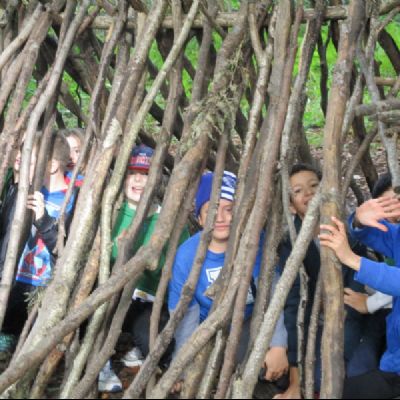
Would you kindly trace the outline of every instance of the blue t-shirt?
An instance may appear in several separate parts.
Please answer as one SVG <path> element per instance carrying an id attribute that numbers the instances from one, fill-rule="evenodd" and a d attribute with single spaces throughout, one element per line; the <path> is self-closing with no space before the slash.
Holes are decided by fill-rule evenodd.
<path id="1" fill-rule="evenodd" d="M 201 231 L 181 245 L 177 252 L 173 268 L 172 277 L 169 286 L 169 291 L 168 304 L 171 311 L 175 309 L 179 301 L 182 290 L 191 272 L 201 237 Z M 215 282 L 224 266 L 225 258 L 225 253 L 219 254 L 208 251 L 202 267 L 198 283 L 190 306 L 198 304 L 200 308 L 200 322 L 204 321 L 207 317 L 212 306 L 213 300 L 205 296 L 207 289 Z M 247 302 L 246 313 L 246 317 L 250 316 L 253 309 L 255 298 L 254 290 L 250 287 Z M 259 251 L 253 272 L 254 284 L 258 277 L 260 272 L 261 258 L 261 251 Z"/>
<path id="2" fill-rule="evenodd" d="M 16 278 L 17 281 L 34 286 L 46 286 L 50 280 L 52 275 L 52 256 L 44 241 L 35 226 L 32 226 L 31 233 L 25 247 L 19 262 Z M 50 193 L 44 186 L 40 192 L 44 195 L 45 207 L 50 217 L 58 219 L 67 191 L 65 190 Z M 67 215 L 71 213 L 75 199 L 75 194 L 71 198 L 66 210 Z"/>

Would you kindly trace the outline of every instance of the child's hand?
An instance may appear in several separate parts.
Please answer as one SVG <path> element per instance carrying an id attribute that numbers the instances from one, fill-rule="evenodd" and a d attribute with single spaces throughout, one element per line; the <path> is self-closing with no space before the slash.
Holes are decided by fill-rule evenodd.
<path id="1" fill-rule="evenodd" d="M 45 212 L 45 206 L 44 197 L 42 193 L 38 191 L 37 191 L 32 195 L 28 195 L 27 208 L 31 210 L 35 213 L 35 220 L 37 221 L 41 219 L 44 216 Z"/>
<path id="2" fill-rule="evenodd" d="M 172 395 L 176 395 L 180 394 L 183 388 L 184 381 L 179 381 L 175 383 L 171 390 L 171 393 Z"/>
<path id="3" fill-rule="evenodd" d="M 341 262 L 346 265 L 359 272 L 361 261 L 361 257 L 360 257 L 353 253 L 349 244 L 346 231 L 345 226 L 341 221 L 334 217 L 332 217 L 332 220 L 335 225 L 321 225 L 321 231 L 327 231 L 330 233 L 323 233 L 319 235 L 319 238 L 322 246 L 328 247 L 334 251 Z"/>
<path id="4" fill-rule="evenodd" d="M 266 370 L 266 374 L 265 379 L 271 382 L 275 382 L 288 372 L 289 368 L 289 364 L 287 356 L 287 352 L 286 348 L 280 347 L 272 347 L 267 353 L 265 357 L 264 364 Z"/>
<path id="5" fill-rule="evenodd" d="M 375 199 L 366 202 L 357 209 L 355 217 L 355 222 L 362 225 L 376 228 L 382 231 L 386 232 L 388 231 L 387 227 L 379 222 L 381 220 L 386 220 L 392 218 L 396 219 L 400 218 L 400 201 L 396 198 L 385 197 L 383 198 Z"/>
<path id="6" fill-rule="evenodd" d="M 363 293 L 356 292 L 352 290 L 349 288 L 345 288 L 345 290 L 344 303 L 357 311 L 362 314 L 369 314 L 367 304 L 368 295 Z"/>

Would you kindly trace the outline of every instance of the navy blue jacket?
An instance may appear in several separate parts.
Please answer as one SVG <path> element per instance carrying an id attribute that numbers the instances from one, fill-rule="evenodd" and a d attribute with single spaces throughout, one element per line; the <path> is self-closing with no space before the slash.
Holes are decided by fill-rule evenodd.
<path id="1" fill-rule="evenodd" d="M 7 249 L 10 238 L 11 225 L 14 217 L 18 190 L 18 186 L 11 181 L 9 181 L 4 191 L 4 195 L 2 199 L 2 203 L 0 207 L 0 277 L 2 273 L 7 251 Z"/>
<path id="2" fill-rule="evenodd" d="M 288 358 L 291 366 L 297 366 L 298 355 L 297 342 L 297 318 L 300 301 L 300 277 L 298 276 L 290 292 L 285 305 L 285 325 L 288 332 Z M 320 250 L 313 240 L 309 247 L 303 262 L 308 278 L 308 301 L 305 314 L 304 336 L 305 340 L 303 344 L 307 344 L 308 333 L 310 321 L 321 264 L 320 261 Z M 353 309 L 346 306 L 345 335 L 345 360 L 349 361 L 355 348 L 358 344 L 362 333 L 365 317 Z M 364 292 L 364 286 L 354 280 L 355 273 L 349 267 L 343 267 L 343 278 L 344 286 L 358 292 Z M 282 271 L 293 248 L 288 234 L 279 246 L 279 267 Z M 295 218 L 295 226 L 298 233 L 301 229 L 302 221 L 297 215 Z M 358 254 L 365 254 L 366 249 L 359 245 L 352 249 Z"/>

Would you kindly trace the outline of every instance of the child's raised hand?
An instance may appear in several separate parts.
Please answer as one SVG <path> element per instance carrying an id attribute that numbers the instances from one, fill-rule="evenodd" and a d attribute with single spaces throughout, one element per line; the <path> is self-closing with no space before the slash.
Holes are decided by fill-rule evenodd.
<path id="1" fill-rule="evenodd" d="M 396 198 L 388 197 L 384 197 L 382 198 L 370 200 L 366 202 L 356 209 L 355 222 L 365 226 L 373 227 L 385 232 L 388 231 L 387 227 L 378 221 L 394 218 L 400 218 L 400 200 Z"/>
<path id="2" fill-rule="evenodd" d="M 349 243 L 345 226 L 341 221 L 334 217 L 332 217 L 332 221 L 334 225 L 320 225 L 321 232 L 326 231 L 329 233 L 321 233 L 319 236 L 321 246 L 327 247 L 333 250 L 336 254 L 336 255 L 342 263 L 358 271 L 360 269 L 361 257 L 357 256 L 352 250 Z"/>
<path id="3" fill-rule="evenodd" d="M 35 213 L 35 220 L 37 221 L 41 219 L 44 216 L 45 212 L 45 206 L 44 197 L 42 193 L 38 191 L 37 191 L 32 195 L 28 195 L 27 208 L 31 210 Z"/>

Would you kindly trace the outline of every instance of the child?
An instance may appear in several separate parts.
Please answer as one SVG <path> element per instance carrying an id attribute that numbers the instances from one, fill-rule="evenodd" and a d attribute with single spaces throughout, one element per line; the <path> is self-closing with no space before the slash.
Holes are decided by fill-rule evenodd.
<path id="1" fill-rule="evenodd" d="M 366 314 L 373 314 L 380 310 L 390 308 L 392 304 L 392 297 L 378 292 L 369 296 L 365 294 L 353 293 L 350 290 L 345 297 L 345 303 L 360 312 Z M 385 198 L 393 198 L 395 195 L 392 185 L 391 174 L 385 174 L 379 178 L 373 190 L 372 195 L 374 199 Z M 393 224 L 400 222 L 396 218 L 391 218 L 387 221 Z M 385 262 L 391 265 L 394 265 L 394 261 L 389 259 L 385 259 Z"/>
<path id="2" fill-rule="evenodd" d="M 46 172 L 42 190 L 28 196 L 27 208 L 34 212 L 34 220 L 30 235 L 20 258 L 18 265 L 15 283 L 11 291 L 3 328 L 3 336 L 11 338 L 10 343 L 14 342 L 21 333 L 28 316 L 28 306 L 26 302 L 26 295 L 35 291 L 39 288 L 46 287 L 51 279 L 52 273 L 56 258 L 55 253 L 58 234 L 58 226 L 57 221 L 68 187 L 64 176 L 69 158 L 69 145 L 63 136 L 55 133 L 52 138 L 51 157 Z M 67 227 L 71 220 L 76 193 L 75 191 L 67 207 Z M 19 166 L 19 158 L 17 157 L 16 165 Z"/>
<path id="3" fill-rule="evenodd" d="M 126 367 L 138 367 L 142 365 L 144 358 L 149 354 L 149 337 L 150 319 L 157 290 L 166 258 L 168 248 L 166 247 L 161 256 L 158 268 L 154 271 L 145 271 L 137 283 L 132 299 L 132 303 L 126 317 L 123 330 L 130 333 L 133 338 L 134 348 L 121 359 Z M 132 152 L 124 185 L 125 200 L 117 218 L 113 233 L 112 263 L 116 260 L 118 253 L 118 239 L 131 225 L 135 217 L 138 205 L 146 187 L 153 151 L 150 147 L 142 145 L 134 148 Z M 150 240 L 162 208 L 157 204 L 153 204 L 145 221 L 133 249 L 135 253 Z M 108 362 L 100 374 L 98 387 L 100 392 L 115 392 L 123 390 L 121 382 L 111 368 L 112 363 Z M 168 310 L 164 309 L 161 318 L 161 327 L 165 326 L 169 318 Z M 181 243 L 190 236 L 186 228 L 181 236 Z M 173 350 L 169 349 L 162 362 L 167 362 Z"/>
<path id="4" fill-rule="evenodd" d="M 4 181 L 3 188 L 0 192 L 0 212 L 3 205 L 3 203 L 7 194 L 8 189 L 12 184 L 14 180 L 13 177 L 13 168 L 9 168 L 6 173 L 6 175 Z"/>
<path id="5" fill-rule="evenodd" d="M 386 318 L 390 314 L 392 306 L 392 296 L 377 292 L 367 287 L 368 294 L 355 293 L 349 289 L 345 289 L 345 304 L 364 314 L 369 314 L 367 321 L 368 324 L 360 344 L 355 351 L 354 355 L 349 367 L 348 376 L 357 376 L 375 370 L 379 367 L 379 361 L 382 355 L 386 345 Z M 391 175 L 389 173 L 381 176 L 376 183 L 372 193 L 373 199 L 386 198 L 393 198 L 395 195 L 392 185 Z M 398 219 L 391 218 L 387 221 L 394 224 L 398 223 Z M 395 261 L 389 259 L 385 259 L 386 263 L 393 266 Z M 376 256 L 383 261 L 381 254 Z"/>
<path id="6" fill-rule="evenodd" d="M 68 183 L 70 182 L 72 175 L 79 158 L 83 144 L 84 140 L 84 134 L 83 130 L 79 128 L 72 129 L 64 130 L 63 129 L 62 133 L 65 137 L 70 147 L 70 158 L 67 166 L 66 177 Z M 83 183 L 83 179 L 84 179 L 82 175 L 78 175 L 75 184 L 76 187 L 81 187 Z M 85 168 L 81 168 L 82 172 Z"/>
<path id="7" fill-rule="evenodd" d="M 302 164 L 298 164 L 293 167 L 290 174 L 291 198 L 291 210 L 294 216 L 294 221 L 297 232 L 299 232 L 310 203 L 319 187 L 322 176 L 320 172 L 311 166 Z M 288 354 L 290 366 L 290 385 L 286 392 L 275 397 L 281 399 L 296 399 L 301 397 L 298 368 L 297 319 L 300 302 L 300 278 L 298 277 L 289 294 L 285 307 L 285 323 L 288 334 Z M 312 310 L 320 269 L 320 253 L 318 241 L 314 239 L 309 246 L 306 256 L 303 262 L 308 279 L 308 300 L 305 312 L 304 331 L 304 344 L 307 344 L 309 327 Z M 350 360 L 352 350 L 359 342 L 362 326 L 362 317 L 357 311 L 348 308 L 345 326 L 345 347 L 346 361 Z M 279 266 L 283 269 L 292 250 L 290 238 L 288 237 L 281 243 L 279 251 L 280 259 Z M 352 271 L 346 268 L 343 273 L 345 285 L 358 292 L 362 291 L 363 287 L 354 281 Z M 319 391 L 321 376 L 321 363 L 320 356 L 318 353 L 315 368 L 316 391 Z M 322 335 L 323 319 L 321 315 L 317 338 L 317 349 L 319 349 Z M 305 351 L 304 347 L 301 351 Z"/>
<path id="8" fill-rule="evenodd" d="M 22 154 L 20 149 L 17 150 L 13 166 L 7 174 L 6 184 L 5 185 L 0 210 L 0 276 L 2 273 L 10 237 L 11 225 L 14 218 L 18 189 L 19 176 L 21 163 L 21 158 Z M 37 152 L 37 140 L 34 145 L 31 157 L 30 174 L 30 182 L 32 182 L 36 162 Z"/>
<path id="9" fill-rule="evenodd" d="M 176 353 L 190 337 L 195 330 L 207 317 L 212 306 L 213 301 L 205 295 L 206 290 L 214 283 L 223 268 L 229 239 L 232 219 L 233 204 L 236 186 L 236 176 L 226 171 L 223 177 L 220 200 L 212 238 L 208 250 L 194 295 L 193 299 L 182 321 L 175 334 Z M 169 285 L 169 308 L 171 312 L 175 309 L 179 301 L 183 287 L 190 274 L 201 238 L 201 232 L 199 232 L 180 247 L 177 253 L 173 270 L 172 278 Z M 269 353 L 281 354 L 280 360 L 284 360 L 279 364 L 275 362 L 273 371 L 271 365 L 266 365 L 272 377 L 277 380 L 285 373 L 288 367 L 286 356 L 287 337 L 282 315 L 278 323 Z M 238 362 L 242 361 L 247 349 L 250 321 L 256 293 L 256 282 L 259 276 L 261 260 L 261 251 L 259 251 L 253 273 L 253 280 L 249 292 L 246 310 L 246 320 L 239 346 L 237 357 Z M 196 215 L 199 221 L 200 225 L 204 227 L 210 202 L 214 174 L 208 173 L 202 176 L 196 199 Z M 268 362 L 272 358 L 267 355 L 266 359 Z M 174 389 L 179 390 L 179 385 Z"/>
<path id="10" fill-rule="evenodd" d="M 359 256 L 353 252 L 349 245 L 344 224 L 336 218 L 332 217 L 333 225 L 321 225 L 321 231 L 326 231 L 320 235 L 321 245 L 330 248 L 334 251 L 341 262 L 356 271 L 356 280 L 376 290 L 394 297 L 393 302 L 393 310 L 387 321 L 387 349 L 381 360 L 379 369 L 360 376 L 347 379 L 344 386 L 344 398 L 377 398 L 390 399 L 400 396 L 400 268 L 400 226 L 386 222 L 391 218 L 400 219 L 400 201 L 395 198 L 385 197 L 368 201 L 358 208 L 349 220 L 350 233 L 355 238 L 376 251 L 395 261 L 395 267 L 384 263 L 375 262 Z"/>

